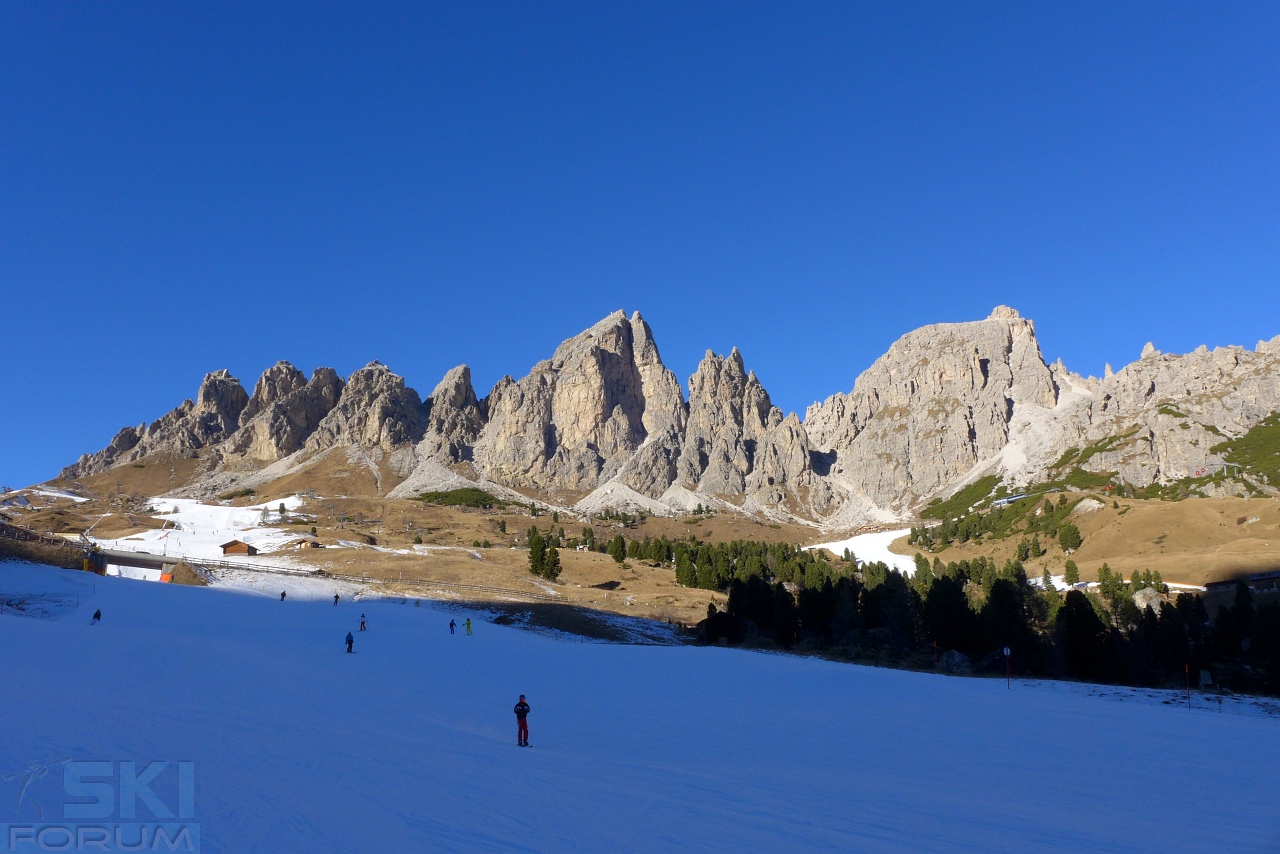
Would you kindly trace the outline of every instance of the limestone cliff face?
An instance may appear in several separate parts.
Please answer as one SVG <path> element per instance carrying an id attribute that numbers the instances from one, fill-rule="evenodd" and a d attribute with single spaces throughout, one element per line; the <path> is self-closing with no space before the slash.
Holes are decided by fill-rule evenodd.
<path id="1" fill-rule="evenodd" d="M 344 383 L 332 368 L 318 368 L 308 383 L 302 373 L 286 362 L 281 362 L 263 374 L 248 405 L 241 415 L 241 426 L 222 448 L 225 455 L 244 457 L 255 462 L 270 462 L 282 459 L 301 449 L 336 405 L 342 394 Z"/>
<path id="2" fill-rule="evenodd" d="M 1040 353 L 1032 322 L 1019 317 L 1016 311 L 1000 306 L 984 321 L 926 326 L 901 338 L 856 381 L 852 393 L 835 395 L 807 410 L 805 425 L 812 445 L 834 456 L 831 472 L 854 490 L 883 507 L 902 510 L 962 477 L 979 462 L 1000 452 L 1008 442 L 1010 423 L 1018 406 L 1051 409 L 1057 404 L 1057 386 Z"/>
<path id="3" fill-rule="evenodd" d="M 282 360 L 264 372 L 256 383 L 254 391 L 240 416 L 239 421 L 241 428 L 265 409 L 290 393 L 306 385 L 305 375 L 291 364 Z"/>
<path id="4" fill-rule="evenodd" d="M 173 422 L 176 441 L 195 449 L 221 441 L 238 427 L 240 415 L 248 404 L 248 396 L 239 381 L 225 369 L 206 376 L 199 391 L 195 405 L 186 419 L 178 418 Z M 154 427 L 157 437 L 165 431 L 154 424 L 148 430 L 148 439 Z"/>
<path id="5" fill-rule="evenodd" d="M 530 374 L 518 381 L 505 376 L 485 400 L 488 418 L 474 449 L 475 466 L 489 479 L 510 486 L 569 492 L 590 491 L 618 472 L 651 433 L 660 433 L 670 426 L 679 431 L 684 419 L 683 400 L 673 374 L 662 365 L 648 326 L 637 312 L 629 321 L 623 312 L 617 312 L 559 346 L 551 359 L 536 364 Z"/>
<path id="6" fill-rule="evenodd" d="M 469 366 L 462 365 L 449 370 L 427 400 L 428 415 L 424 437 L 418 448 L 418 456 L 434 459 L 445 464 L 472 460 L 472 451 L 486 420 L 484 410 L 474 391 Z"/>
<path id="7" fill-rule="evenodd" d="M 95 454 L 82 456 L 78 462 L 63 471 L 63 477 L 76 478 L 91 475 L 115 466 L 136 461 L 153 454 L 193 456 L 201 449 L 221 442 L 237 429 L 240 415 L 248 403 L 248 396 L 239 382 L 225 369 L 207 375 L 202 382 L 195 403 L 189 400 L 150 424 L 121 430 L 106 449 Z"/>
<path id="8" fill-rule="evenodd" d="M 126 461 L 126 455 L 138 445 L 145 433 L 146 426 L 145 422 L 135 427 L 123 427 L 113 438 L 106 448 L 92 454 L 83 454 L 76 463 L 66 467 L 61 471 L 60 476 L 69 479 L 75 479 L 92 475 L 108 469 L 119 463 Z"/>
<path id="9" fill-rule="evenodd" d="M 1211 449 L 1226 437 L 1239 436 L 1280 407 L 1280 349 L 1275 342 L 1260 342 L 1257 349 L 1201 347 L 1186 355 L 1164 355 L 1148 342 L 1137 361 L 1098 380 L 1081 378 L 1060 364 L 1045 366 L 1031 323 L 1000 307 L 986 321 L 926 327 L 906 335 L 858 379 L 851 395 L 837 395 L 809 409 L 805 423 L 811 442 L 834 457 L 831 476 L 883 506 L 906 512 L 931 495 L 945 494 L 978 473 L 999 473 L 1013 486 L 1061 477 L 1074 467 L 1097 473 L 1113 472 L 1126 483 L 1142 486 L 1204 474 L 1224 463 Z"/>
<path id="10" fill-rule="evenodd" d="M 1139 360 L 1098 380 L 1044 362 L 1033 323 L 1000 306 L 986 320 L 926 326 L 904 336 L 855 380 L 853 389 L 810 407 L 803 421 L 778 409 L 736 348 L 725 357 L 708 352 L 689 381 L 688 396 L 662 361 L 651 330 L 641 316 L 617 312 L 565 342 L 520 380 L 504 376 L 483 401 L 476 396 L 468 366 L 450 369 L 424 403 L 406 381 L 375 361 L 345 382 L 330 368 L 317 369 L 309 381 L 292 365 L 281 361 L 261 375 L 251 397 L 226 370 L 207 375 L 196 398 L 153 422 L 121 430 L 106 448 L 63 470 L 66 477 L 81 477 L 159 453 L 205 457 L 200 476 L 210 495 L 217 483 L 300 471 L 322 452 L 343 447 L 370 466 L 387 456 L 391 472 L 408 479 L 391 488 L 404 495 L 476 481 L 587 508 L 632 500 L 657 511 L 715 498 L 757 513 L 785 511 L 807 519 L 845 526 L 909 516 L 921 503 L 987 473 L 1000 473 L 1010 487 L 1061 477 L 1071 467 L 1111 473 L 1136 486 L 1192 476 L 1223 463 L 1211 448 L 1226 437 L 1239 436 L 1280 407 L 1280 336 L 1249 351 L 1236 346 L 1169 356 L 1148 343 Z"/>
<path id="11" fill-rule="evenodd" d="M 1115 471 L 1127 482 L 1138 486 L 1190 477 L 1222 465 L 1224 459 L 1210 450 L 1225 438 L 1242 435 L 1268 415 L 1280 410 L 1280 351 L 1261 341 L 1255 352 L 1238 347 L 1200 348 L 1186 355 L 1162 354 L 1149 344 L 1140 359 L 1098 382 L 1087 397 L 1082 397 L 1060 415 L 1063 438 L 1053 450 L 1060 454 L 1076 448 L 1091 450 L 1080 466 L 1093 472 Z"/>
<path id="12" fill-rule="evenodd" d="M 306 441 L 306 449 L 316 451 L 343 446 L 354 446 L 369 450 L 377 449 L 388 453 L 416 444 L 424 435 L 426 412 L 418 393 L 405 385 L 405 380 L 375 360 L 351 375 L 332 409 L 327 412 Z"/>
<path id="13" fill-rule="evenodd" d="M 726 358 L 708 351 L 690 381 L 689 417 L 677 467 L 679 480 L 685 488 L 714 494 L 737 495 L 745 493 L 747 477 L 755 469 L 755 455 L 761 440 L 782 421 L 782 413 L 774 406 L 753 372 L 747 373 L 740 353 L 735 347 Z"/>

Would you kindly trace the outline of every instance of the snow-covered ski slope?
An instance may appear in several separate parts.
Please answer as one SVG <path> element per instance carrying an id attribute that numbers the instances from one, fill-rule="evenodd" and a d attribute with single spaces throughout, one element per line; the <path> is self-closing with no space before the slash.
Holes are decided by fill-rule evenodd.
<path id="1" fill-rule="evenodd" d="M 242 540 L 264 553 L 273 552 L 299 539 L 298 532 L 265 526 L 267 520 L 279 520 L 278 509 L 283 506 L 290 513 L 304 506 L 303 500 L 295 495 L 280 500 L 244 507 L 205 504 L 191 499 L 159 498 L 151 500 L 154 516 L 170 524 L 165 528 L 145 531 L 118 539 L 92 538 L 100 545 L 108 549 L 180 556 L 196 560 L 225 559 L 220 546 L 232 540 Z"/>
<path id="2" fill-rule="evenodd" d="M 1268 712 L 1275 704 L 1232 701 L 1188 710 L 1181 695 L 1065 684 L 954 678 L 715 648 L 582 644 L 479 622 L 472 637 L 448 634 L 449 612 L 397 601 L 333 600 L 329 587 L 291 578 L 287 602 L 274 590 L 192 589 L 0 562 L 0 597 L 46 599 L 48 619 L 0 614 L 4 701 L 0 706 L 0 773 L 52 759 L 196 761 L 196 818 L 204 852 L 615 851 L 1275 851 L 1280 841 L 1274 770 L 1280 766 L 1280 719 Z M 520 692 L 529 697 L 532 750 L 517 749 L 513 706 Z M 11 821 L 16 782 L 0 783 L 0 821 Z M 62 790 L 53 774 L 32 787 L 48 808 Z M 363 612 L 370 624 L 348 656 L 341 641 Z M 98 607 L 104 622 L 88 625 Z"/>

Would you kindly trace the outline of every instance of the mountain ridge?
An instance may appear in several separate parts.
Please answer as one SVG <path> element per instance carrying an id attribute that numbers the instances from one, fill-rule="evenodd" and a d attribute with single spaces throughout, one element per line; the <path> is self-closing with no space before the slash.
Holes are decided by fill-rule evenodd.
<path id="1" fill-rule="evenodd" d="M 75 480 L 162 453 L 201 460 L 194 476 L 175 491 L 203 498 L 300 470 L 340 449 L 375 472 L 379 492 L 395 498 L 470 483 L 522 500 L 581 510 L 631 507 L 653 512 L 683 513 L 699 504 L 835 527 L 907 519 L 932 497 L 945 496 L 985 475 L 997 475 L 1012 488 L 1057 476 L 1074 449 L 1079 469 L 1137 487 L 1186 478 L 1226 462 L 1211 449 L 1224 437 L 1241 435 L 1280 408 L 1280 335 L 1250 351 L 1234 345 L 1168 356 L 1148 344 L 1138 360 L 1098 379 L 1044 361 L 1032 321 L 1001 305 L 983 320 L 926 325 L 905 334 L 856 378 L 852 389 L 811 404 L 802 418 L 779 410 L 736 346 L 725 357 L 708 350 L 685 387 L 663 363 L 652 329 L 639 313 L 615 312 L 564 342 L 520 379 L 504 375 L 483 398 L 476 394 L 467 365 L 450 368 L 426 398 L 377 360 L 343 379 L 330 368 L 317 368 L 310 379 L 283 360 L 262 373 L 251 396 L 226 369 L 207 374 L 196 397 L 150 423 L 124 428 L 102 449 L 65 468 L 61 477 Z"/>

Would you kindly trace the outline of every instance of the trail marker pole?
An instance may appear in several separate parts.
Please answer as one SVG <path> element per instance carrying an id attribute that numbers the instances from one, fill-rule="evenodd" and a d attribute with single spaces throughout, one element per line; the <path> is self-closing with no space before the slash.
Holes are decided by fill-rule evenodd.
<path id="1" fill-rule="evenodd" d="M 1006 668 L 1007 690 L 1011 690 L 1011 669 L 1010 658 L 1011 652 L 1010 648 L 1007 646 L 1002 649 L 1006 660 Z"/>
<path id="2" fill-rule="evenodd" d="M 1189 672 L 1189 663 L 1183 666 L 1186 672 L 1187 692 L 1188 709 L 1191 710 L 1191 684 Z"/>

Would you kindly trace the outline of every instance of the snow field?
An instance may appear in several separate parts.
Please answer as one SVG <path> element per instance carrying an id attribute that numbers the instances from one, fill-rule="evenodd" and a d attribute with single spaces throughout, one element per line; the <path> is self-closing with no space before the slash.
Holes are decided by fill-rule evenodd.
<path id="1" fill-rule="evenodd" d="M 907 576 L 913 575 L 915 567 L 913 556 L 904 556 L 889 551 L 889 545 L 896 540 L 911 533 L 909 528 L 889 531 L 861 534 L 842 540 L 808 546 L 806 549 L 826 548 L 837 556 L 841 556 L 846 548 L 853 554 L 859 564 L 883 562 L 891 569 L 895 569 Z"/>
<path id="2" fill-rule="evenodd" d="M 1280 721 L 1240 702 L 1220 712 L 1162 703 L 1179 695 L 1088 687 L 1070 684 L 955 678 L 716 648 L 578 644 L 477 621 L 474 637 L 447 634 L 450 613 L 393 601 L 332 601 L 333 581 L 282 578 L 255 591 L 153 584 L 0 562 L 0 595 L 81 596 L 54 620 L 0 615 L 7 704 L 0 705 L 0 773 L 36 759 L 191 760 L 197 762 L 197 813 L 204 851 L 781 851 L 1274 850 L 1280 838 L 1280 811 L 1273 796 Z M 531 750 L 516 748 L 513 706 L 521 692 L 530 698 Z M 53 777 L 37 782 L 34 795 L 50 804 L 61 792 Z M 341 651 L 348 630 L 356 634 L 355 656 Z M 87 624 L 95 607 L 103 610 L 102 625 Z M 364 611 L 371 631 L 355 631 Z M 2 807 L 17 790 L 0 788 Z"/>
<path id="3" fill-rule="evenodd" d="M 152 499 L 153 515 L 173 524 L 163 529 L 151 530 L 119 539 L 93 539 L 106 549 L 184 556 L 197 560 L 219 560 L 236 558 L 224 558 L 220 545 L 236 539 L 254 546 L 262 553 L 269 553 L 285 547 L 290 542 L 299 538 L 297 532 L 263 526 L 264 515 L 268 522 L 282 504 L 290 512 L 300 510 L 305 501 L 296 495 L 283 498 L 248 507 L 234 507 L 204 504 L 191 499 L 161 498 Z"/>

